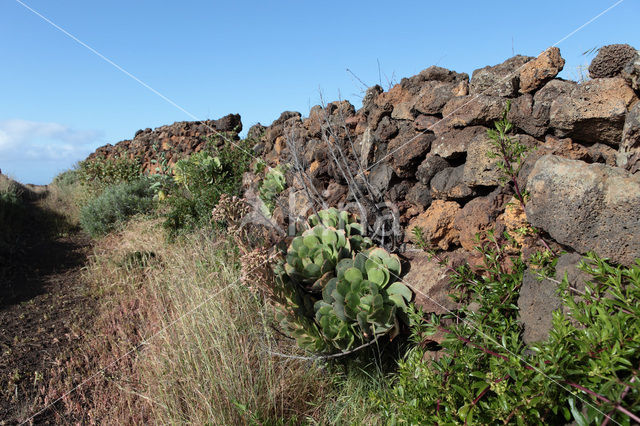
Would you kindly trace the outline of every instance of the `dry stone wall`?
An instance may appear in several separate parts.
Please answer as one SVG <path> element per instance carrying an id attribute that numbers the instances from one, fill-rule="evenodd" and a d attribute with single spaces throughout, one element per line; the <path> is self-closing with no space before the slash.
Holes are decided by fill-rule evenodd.
<path id="1" fill-rule="evenodd" d="M 289 190 L 281 196 L 274 217 L 284 228 L 289 217 L 302 216 L 314 205 L 349 206 L 357 212 L 364 212 L 372 229 L 382 213 L 371 205 L 381 201 L 393 206 L 399 225 L 394 231 L 402 233 L 392 248 L 404 254 L 410 268 L 406 279 L 424 295 L 415 300 L 427 311 L 438 312 L 453 308 L 447 295 L 450 291 L 436 262 L 412 247 L 411 227 L 420 225 L 428 241 L 451 259 L 480 263 L 473 251 L 477 234 L 510 232 L 527 254 L 549 245 L 558 252 L 565 251 L 563 270 L 574 270 L 580 256 L 591 250 L 620 264 L 629 265 L 640 257 L 640 109 L 638 82 L 640 63 L 638 51 L 625 44 L 603 47 L 590 67 L 591 79 L 580 84 L 556 77 L 565 64 L 557 48 L 550 48 L 536 58 L 520 56 L 474 71 L 472 76 L 433 66 L 385 91 L 378 85 L 367 90 L 360 111 L 345 101 L 314 107 L 307 118 L 287 111 L 270 126 L 254 126 L 253 135 L 261 135 L 258 148 L 268 164 L 294 163 Z M 531 150 L 519 173 L 518 184 L 529 193 L 525 210 L 516 205 L 512 186 L 501 186 L 498 159 L 486 155 L 493 148 L 486 132 L 502 115 L 509 100 L 512 106 L 507 118 L 515 125 L 514 138 Z M 544 338 L 550 326 L 552 310 L 560 306 L 554 281 L 538 282 L 528 270 L 519 303 L 528 343 Z M 516 232 L 531 225 L 540 230 L 544 240 Z"/>
<path id="2" fill-rule="evenodd" d="M 405 255 L 412 285 L 430 298 L 417 300 L 426 310 L 437 311 L 449 307 L 446 286 L 436 263 L 414 248 L 410 228 L 420 225 L 428 242 L 447 252 L 442 255 L 456 261 L 478 262 L 473 253 L 476 235 L 493 229 L 496 235 L 511 232 L 527 255 L 547 244 L 557 252 L 568 251 L 563 268 L 573 271 L 580 256 L 590 250 L 627 266 L 640 256 L 640 53 L 627 44 L 602 47 L 589 68 L 591 79 L 581 84 L 556 77 L 565 64 L 557 48 L 550 48 L 537 57 L 516 56 L 500 64 L 475 70 L 472 76 L 433 66 L 385 91 L 379 86 L 368 88 L 359 111 L 346 100 L 312 108 L 307 118 L 296 112 L 286 111 L 269 126 L 254 125 L 248 135 L 256 140 L 255 151 L 270 165 L 291 164 L 287 189 L 277 201 L 273 219 L 285 230 L 292 220 L 322 206 L 346 206 L 363 215 L 373 231 L 388 247 Z M 220 120 L 200 123 L 180 123 L 137 133 L 135 139 L 99 149 L 94 155 L 110 155 L 117 150 L 144 157 L 144 164 L 150 164 L 150 145 L 156 141 L 172 158 L 202 149 L 202 139 L 217 131 L 240 131 L 240 116 L 228 116 Z M 518 175 L 518 185 L 529 193 L 525 210 L 516 205 L 512 185 L 501 186 L 498 159 L 487 156 L 492 147 L 487 132 L 502 115 L 509 100 L 511 107 L 508 118 L 514 125 L 513 137 L 531 150 Z M 550 323 L 550 311 L 540 307 L 559 307 L 552 282 L 545 282 L 541 292 L 528 271 L 519 303 L 528 341 L 543 338 Z M 245 180 L 249 199 L 255 193 L 259 178 L 249 174 Z M 545 239 L 516 232 L 529 225 L 537 227 Z"/>
<path id="3" fill-rule="evenodd" d="M 178 122 L 153 129 L 138 130 L 133 139 L 119 142 L 114 145 L 108 144 L 99 148 L 89 156 L 88 160 L 99 157 L 108 158 L 125 155 L 132 159 L 138 159 L 141 163 L 143 171 L 153 173 L 160 162 L 165 158 L 168 166 L 173 165 L 177 160 L 190 154 L 202 150 L 210 139 L 215 139 L 223 132 L 227 138 L 238 140 L 238 134 L 242 129 L 241 117 L 237 114 L 231 114 L 217 120 L 211 120 L 191 122 Z"/>

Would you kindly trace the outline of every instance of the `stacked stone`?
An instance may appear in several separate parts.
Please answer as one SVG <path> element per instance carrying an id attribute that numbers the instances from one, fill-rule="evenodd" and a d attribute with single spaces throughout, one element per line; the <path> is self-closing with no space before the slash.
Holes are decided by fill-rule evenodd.
<path id="1" fill-rule="evenodd" d="M 360 111 L 344 101 L 313 108 L 306 119 L 296 112 L 284 112 L 271 126 L 255 126 L 251 132 L 262 135 L 258 149 L 270 164 L 296 160 L 314 187 L 314 193 L 321 194 L 329 205 L 342 206 L 355 198 L 344 174 L 365 175 L 374 191 L 398 208 L 406 242 L 411 243 L 411 227 L 420 225 L 427 240 L 453 261 L 479 262 L 472 253 L 476 234 L 493 228 L 497 235 L 531 225 L 542 231 L 551 247 L 579 255 L 591 251 L 627 266 L 640 256 L 640 149 L 639 52 L 627 45 L 615 45 L 602 48 L 590 67 L 590 80 L 578 83 L 557 78 L 565 63 L 557 48 L 548 49 L 537 57 L 516 56 L 498 65 L 481 68 L 468 75 L 433 66 L 385 91 L 378 85 L 367 90 Z M 530 193 L 525 209 L 515 205 L 512 188 L 500 186 L 499 159 L 486 156 L 493 146 L 486 133 L 502 115 L 508 101 L 512 102 L 508 118 L 515 126 L 514 138 L 532 150 L 520 171 L 517 182 Z M 438 312 L 452 308 L 446 276 L 425 255 L 408 250 L 405 254 L 412 266 L 407 279 L 422 295 L 417 300 L 427 311 Z M 536 292 L 528 278 L 521 296 L 522 316 L 529 342 L 538 339 L 550 325 L 550 312 L 542 313 L 541 306 L 557 307 L 556 291 Z M 295 201 L 292 208 L 303 210 L 309 208 L 308 189 L 294 180 L 289 190 L 281 196 L 280 205 L 289 205 L 289 197 Z M 339 171 L 331 154 L 332 145 L 342 149 L 352 169 Z M 519 241 L 526 253 L 542 248 L 539 237 L 530 236 Z M 291 151 L 293 144 L 302 148 L 302 154 Z M 285 214 L 276 212 L 275 217 L 284 220 Z"/>
<path id="2" fill-rule="evenodd" d="M 99 148 L 87 158 L 105 157 L 109 158 L 125 155 L 132 159 L 138 159 L 144 171 L 153 173 L 162 159 L 166 159 L 169 166 L 173 165 L 177 160 L 203 149 L 211 138 L 220 143 L 220 134 L 224 133 L 224 137 L 233 140 L 238 140 L 238 133 L 243 129 L 239 114 L 231 114 L 217 120 L 211 120 L 191 122 L 178 122 L 153 129 L 138 130 L 132 140 L 126 140 L 119 142 L 114 145 L 108 144 Z"/>

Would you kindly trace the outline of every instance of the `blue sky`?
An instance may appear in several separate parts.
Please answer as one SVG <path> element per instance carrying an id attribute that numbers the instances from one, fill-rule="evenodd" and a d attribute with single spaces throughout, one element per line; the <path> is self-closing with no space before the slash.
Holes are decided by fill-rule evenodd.
<path id="1" fill-rule="evenodd" d="M 218 118 L 229 113 L 241 113 L 245 131 L 254 123 L 270 124 L 283 110 L 296 110 L 305 115 L 323 96 L 325 100 L 348 99 L 359 108 L 362 86 L 346 71 L 347 67 L 368 85 L 402 79 L 434 64 L 469 74 L 476 68 L 499 63 L 516 53 L 534 56 L 566 36 L 617 1 L 497 1 L 493 2 L 355 1 L 193 1 L 171 2 L 137 0 L 104 2 L 20 0 L 199 118 Z M 0 169 L 25 183 L 44 184 L 101 145 L 132 138 L 136 130 L 192 119 L 183 112 L 83 47 L 14 0 L 0 2 L 0 97 Z M 637 22 L 640 12 L 640 0 L 626 0 L 558 45 L 567 62 L 562 77 L 577 79 L 579 66 L 588 64 L 591 58 L 582 52 L 607 44 L 626 42 L 640 49 L 640 33 Z"/>

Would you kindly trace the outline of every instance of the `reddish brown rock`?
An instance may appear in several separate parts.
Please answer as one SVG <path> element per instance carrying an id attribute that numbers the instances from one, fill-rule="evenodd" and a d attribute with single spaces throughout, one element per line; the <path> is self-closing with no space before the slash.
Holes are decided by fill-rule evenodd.
<path id="1" fill-rule="evenodd" d="M 410 269 L 403 278 L 403 282 L 415 293 L 415 297 L 414 301 L 417 306 L 422 308 L 423 312 L 428 313 L 443 314 L 448 313 L 458 308 L 458 306 L 449 295 L 454 292 L 446 268 L 440 265 L 436 259 L 430 259 L 426 253 L 422 252 L 410 252 L 405 255 L 410 263 Z"/>
<path id="2" fill-rule="evenodd" d="M 415 242 L 411 230 L 416 226 L 422 228 L 424 237 L 427 242 L 444 250 L 448 250 L 452 246 L 457 245 L 459 241 L 459 232 L 453 226 L 455 218 L 460 209 L 460 205 L 456 202 L 452 201 L 434 200 L 429 208 L 423 213 L 411 220 L 409 224 L 405 239 Z"/>
<path id="3" fill-rule="evenodd" d="M 504 193 L 502 188 L 498 188 L 486 197 L 477 197 L 466 204 L 456 215 L 454 222 L 454 228 L 459 232 L 459 241 L 463 248 L 469 251 L 473 251 L 478 244 L 476 240 L 476 234 L 480 235 L 480 241 L 486 240 L 486 231 L 495 227 L 496 220 L 504 209 L 507 200 L 510 196 Z"/>
<path id="4" fill-rule="evenodd" d="M 540 54 L 535 60 L 525 63 L 520 70 L 520 78 L 519 93 L 529 93 L 538 89 L 550 80 L 554 78 L 564 67 L 565 61 L 560 54 L 560 50 L 556 47 L 551 47 Z"/>

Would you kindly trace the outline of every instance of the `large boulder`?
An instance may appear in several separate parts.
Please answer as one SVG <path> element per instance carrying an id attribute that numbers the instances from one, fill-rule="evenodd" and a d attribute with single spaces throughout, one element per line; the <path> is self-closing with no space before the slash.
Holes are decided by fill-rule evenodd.
<path id="1" fill-rule="evenodd" d="M 536 162 L 528 177 L 527 186 L 530 196 L 526 209 L 527 218 L 532 225 L 545 231 L 557 242 L 566 245 L 583 254 L 591 250 L 620 264 L 631 265 L 640 255 L 640 178 L 640 174 L 632 174 L 620 168 L 567 159 L 552 155 L 545 155 Z"/>
<path id="2" fill-rule="evenodd" d="M 532 57 L 517 55 L 500 64 L 493 66 L 488 66 L 474 71 L 470 81 L 470 95 L 481 94 L 488 96 L 513 97 L 518 93 L 520 81 L 520 72 L 524 64 L 535 59 Z"/>
<path id="3" fill-rule="evenodd" d="M 591 78 L 605 78 L 618 76 L 628 62 L 635 58 L 636 54 L 636 49 L 627 44 L 613 44 L 601 47 L 597 55 L 592 61 L 589 67 L 589 74 Z"/>
<path id="4" fill-rule="evenodd" d="M 519 90 L 520 93 L 529 93 L 538 89 L 550 80 L 554 78 L 564 67 L 565 61 L 560 54 L 560 50 L 556 47 L 551 47 L 540 54 L 535 60 L 525 63 L 521 68 L 519 76 L 520 81 Z"/>
<path id="5" fill-rule="evenodd" d="M 634 173 L 638 172 L 640 169 L 640 101 L 631 110 L 627 115 L 623 129 L 622 140 L 617 157 L 617 166 L 622 167 Z"/>
<path id="6" fill-rule="evenodd" d="M 560 95 L 552 102 L 550 110 L 550 124 L 556 131 L 556 135 L 562 137 L 571 137 L 576 140 L 587 143 L 603 142 L 613 146 L 619 146 L 626 114 L 630 108 L 638 99 L 633 91 L 621 77 L 597 79 L 578 85 L 568 94 Z"/>

